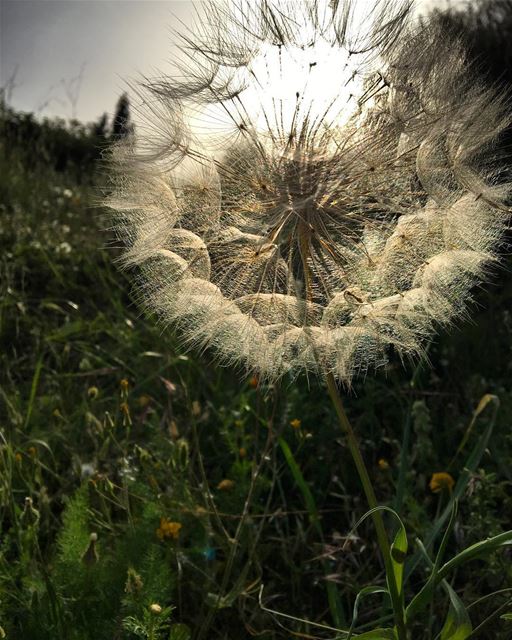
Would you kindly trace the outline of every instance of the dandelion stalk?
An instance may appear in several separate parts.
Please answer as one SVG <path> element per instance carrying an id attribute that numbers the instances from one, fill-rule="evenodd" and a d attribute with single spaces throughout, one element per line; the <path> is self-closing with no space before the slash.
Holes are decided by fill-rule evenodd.
<path id="1" fill-rule="evenodd" d="M 378 543 L 384 562 L 389 592 L 392 603 L 397 630 L 400 640 L 406 640 L 407 637 L 402 603 L 393 571 L 389 540 L 384 524 L 381 512 L 378 508 L 378 504 L 369 475 L 360 450 L 356 436 L 346 414 L 333 374 L 327 374 L 326 381 L 329 395 L 333 404 L 342 430 L 347 439 L 347 443 L 358 473 L 369 507 L 372 512 L 372 517 L 376 530 Z"/>

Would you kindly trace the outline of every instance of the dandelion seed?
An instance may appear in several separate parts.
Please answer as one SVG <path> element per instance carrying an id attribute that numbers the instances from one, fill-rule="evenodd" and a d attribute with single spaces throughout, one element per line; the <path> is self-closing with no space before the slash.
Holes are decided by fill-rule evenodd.
<path id="1" fill-rule="evenodd" d="M 90 478 L 96 474 L 97 470 L 95 464 L 91 462 L 87 462 L 85 463 L 81 463 L 80 466 L 80 474 L 81 478 Z"/>
<path id="2" fill-rule="evenodd" d="M 449 41 L 434 27 L 412 28 L 407 19 L 409 3 L 376 2 L 373 13 L 364 5 L 347 0 L 333 3 L 235 2 L 227 6 L 207 3 L 200 32 L 182 35 L 189 61 L 175 77 L 145 82 L 147 116 L 154 126 L 114 148 L 113 192 L 107 203 L 115 213 L 115 228 L 125 247 L 123 265 L 137 268 L 140 300 L 165 323 L 178 327 L 188 344 L 211 348 L 225 364 L 242 364 L 266 381 L 303 371 L 332 376 L 348 386 L 354 376 L 385 365 L 391 347 L 405 359 L 419 355 L 435 328 L 463 314 L 474 287 L 494 262 L 509 212 L 504 204 L 511 185 L 499 184 L 491 145 L 507 123 L 504 98 L 482 88 L 468 72 L 460 45 Z"/>
<path id="3" fill-rule="evenodd" d="M 21 515 L 21 524 L 26 528 L 34 526 L 38 523 L 40 516 L 39 511 L 34 508 L 32 498 L 26 496 L 24 503 L 24 507 L 23 511 Z"/>
<path id="4" fill-rule="evenodd" d="M 88 546 L 82 556 L 82 562 L 87 566 L 91 566 L 95 564 L 99 561 L 99 558 L 96 546 L 98 535 L 94 532 L 90 534 L 90 538 Z"/>

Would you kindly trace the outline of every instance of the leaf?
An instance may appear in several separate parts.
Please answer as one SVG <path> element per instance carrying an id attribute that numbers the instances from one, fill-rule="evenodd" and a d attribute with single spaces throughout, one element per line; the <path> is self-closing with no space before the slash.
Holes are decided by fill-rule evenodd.
<path id="1" fill-rule="evenodd" d="M 446 581 L 443 581 L 443 585 L 450 598 L 450 606 L 447 618 L 441 632 L 440 640 L 464 640 L 469 637 L 472 631 L 472 626 L 467 612 L 462 602 L 453 589 Z"/>
<path id="2" fill-rule="evenodd" d="M 423 587 L 413 599 L 407 608 L 405 617 L 409 618 L 419 611 L 425 608 L 431 600 L 438 582 L 437 578 L 439 569 L 447 544 L 455 523 L 458 505 L 458 501 L 455 501 L 453 505 L 450 520 L 447 528 L 444 534 L 429 578 Z M 424 549 L 424 553 L 427 559 L 429 554 Z"/>
<path id="3" fill-rule="evenodd" d="M 401 597 L 403 593 L 403 575 L 405 559 L 408 547 L 407 535 L 403 523 L 400 523 L 400 526 L 397 532 L 394 540 L 391 546 L 390 551 L 395 581 L 399 596 Z"/>
<path id="4" fill-rule="evenodd" d="M 512 621 L 512 613 L 507 613 L 500 616 L 500 619 L 509 621 L 508 620 Z"/>
<path id="5" fill-rule="evenodd" d="M 319 534 L 321 535 L 321 529 L 318 518 L 318 512 L 314 498 L 293 455 L 289 446 L 283 438 L 278 438 L 279 444 L 295 481 L 302 494 L 309 514 L 310 520 Z"/>
<path id="6" fill-rule="evenodd" d="M 244 592 L 248 573 L 250 566 L 250 562 L 245 564 L 231 590 L 227 594 L 223 595 L 210 592 L 207 593 L 205 598 L 206 604 L 216 610 L 231 607 L 239 596 Z"/>
<path id="7" fill-rule="evenodd" d="M 357 640 L 397 640 L 397 636 L 394 630 L 390 628 L 382 628 L 366 632 L 362 634 L 356 636 Z"/>
<path id="8" fill-rule="evenodd" d="M 191 633 L 189 627 L 183 623 L 172 624 L 169 635 L 169 640 L 189 640 L 191 637 Z"/>
<path id="9" fill-rule="evenodd" d="M 37 362 L 33 377 L 28 405 L 25 419 L 24 428 L 26 430 L 28 426 L 31 416 L 36 394 L 43 362 L 43 358 L 44 357 L 40 356 Z"/>
<path id="10" fill-rule="evenodd" d="M 289 467 L 295 482 L 302 494 L 309 516 L 311 522 L 320 538 L 323 539 L 323 530 L 319 519 L 317 507 L 313 496 L 310 490 L 287 442 L 281 436 L 278 441 L 284 456 Z M 334 583 L 327 581 L 326 587 L 330 611 L 337 626 L 342 626 L 345 618 L 339 594 L 337 589 Z"/>
<path id="11" fill-rule="evenodd" d="M 485 553 L 497 550 L 501 547 L 512 544 L 512 530 L 510 530 L 474 544 L 464 550 L 443 565 L 439 571 L 439 578 L 443 579 L 454 569 L 461 564 L 478 557 Z"/>
<path id="12" fill-rule="evenodd" d="M 464 448 L 472 432 L 477 419 L 479 416 L 485 409 L 489 403 L 494 402 L 499 406 L 499 399 L 495 396 L 491 394 L 484 394 L 480 400 L 478 405 L 473 414 L 472 418 L 468 427 L 465 432 L 463 437 L 449 466 L 451 467 L 453 463 Z"/>
<path id="13" fill-rule="evenodd" d="M 430 548 L 434 542 L 442 528 L 446 520 L 451 516 L 454 502 L 462 497 L 466 489 L 472 474 L 478 465 L 486 448 L 493 430 L 499 405 L 499 400 L 497 396 L 486 394 L 480 401 L 472 419 L 472 423 L 478 418 L 487 406 L 492 402 L 494 405 L 494 410 L 487 426 L 476 443 L 468 458 L 453 490 L 451 499 L 440 516 L 435 522 L 426 538 L 424 545 L 426 549 Z M 421 554 L 417 553 L 408 561 L 405 572 L 405 579 L 407 579 L 421 560 Z"/>
<path id="14" fill-rule="evenodd" d="M 379 586 L 367 586 L 359 591 L 356 597 L 353 609 L 353 613 L 351 625 L 347 636 L 346 640 L 350 640 L 353 636 L 353 629 L 357 620 L 360 600 L 367 595 L 371 595 L 377 593 L 389 593 L 387 589 Z"/>

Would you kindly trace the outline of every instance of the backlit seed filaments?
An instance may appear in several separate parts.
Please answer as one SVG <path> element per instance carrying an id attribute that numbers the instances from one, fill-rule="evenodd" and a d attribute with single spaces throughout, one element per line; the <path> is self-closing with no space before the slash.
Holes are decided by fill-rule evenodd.
<path id="1" fill-rule="evenodd" d="M 437 323 L 448 323 L 465 309 L 472 288 L 493 261 L 509 215 L 504 203 L 510 187 L 496 179 L 492 144 L 506 125 L 505 102 L 496 93 L 483 89 L 467 71 L 462 50 L 433 27 L 413 27 L 408 22 L 408 5 L 383 2 L 370 4 L 344 1 L 337 3 L 246 2 L 208 5 L 191 31 L 181 35 L 182 64 L 175 77 L 147 81 L 143 90 L 147 122 L 130 141 L 118 144 L 113 153 L 113 190 L 108 202 L 114 213 L 115 228 L 124 248 L 123 264 L 137 269 L 137 290 L 142 301 L 166 324 L 178 327 L 189 344 L 212 348 L 227 363 L 240 363 L 271 380 L 305 370 L 321 374 L 330 373 L 347 385 L 354 375 L 385 363 L 390 345 L 405 357 L 417 355 Z"/>

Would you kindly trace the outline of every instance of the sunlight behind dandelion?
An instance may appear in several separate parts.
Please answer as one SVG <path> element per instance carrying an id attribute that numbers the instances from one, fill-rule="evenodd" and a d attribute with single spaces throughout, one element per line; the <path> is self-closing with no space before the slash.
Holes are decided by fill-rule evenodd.
<path id="1" fill-rule="evenodd" d="M 363 66 L 368 70 L 375 59 L 375 51 L 367 46 L 369 38 L 378 30 L 380 4 L 366 0 L 349 7 L 343 28 L 358 33 L 357 37 L 347 39 L 345 49 L 339 46 L 340 21 L 333 21 L 331 12 L 326 8 L 315 15 L 317 22 L 305 21 L 297 10 L 296 3 L 288 3 L 287 8 L 295 13 L 293 41 L 285 47 L 280 44 L 278 30 L 273 41 L 263 41 L 249 53 L 243 66 L 236 63 L 226 69 L 223 81 L 230 91 L 227 99 L 212 99 L 210 103 L 194 110 L 189 108 L 187 115 L 193 133 L 200 139 L 200 143 L 214 153 L 237 141 L 241 131 L 256 130 L 262 141 L 267 137 L 268 145 L 275 143 L 276 133 L 282 141 L 293 137 L 295 132 L 305 127 L 315 128 L 316 123 L 323 128 L 342 127 L 357 111 L 361 104 L 363 78 L 360 71 Z M 233 3 L 229 9 L 233 22 L 230 26 L 232 42 L 243 43 L 247 38 L 245 21 L 253 17 L 247 9 L 248 4 Z M 216 92 L 212 88 L 212 98 L 217 98 Z M 244 25 L 243 29 L 236 29 L 240 25 Z M 186 46 L 181 53 L 187 53 Z M 233 57 L 239 52 L 234 50 Z"/>

